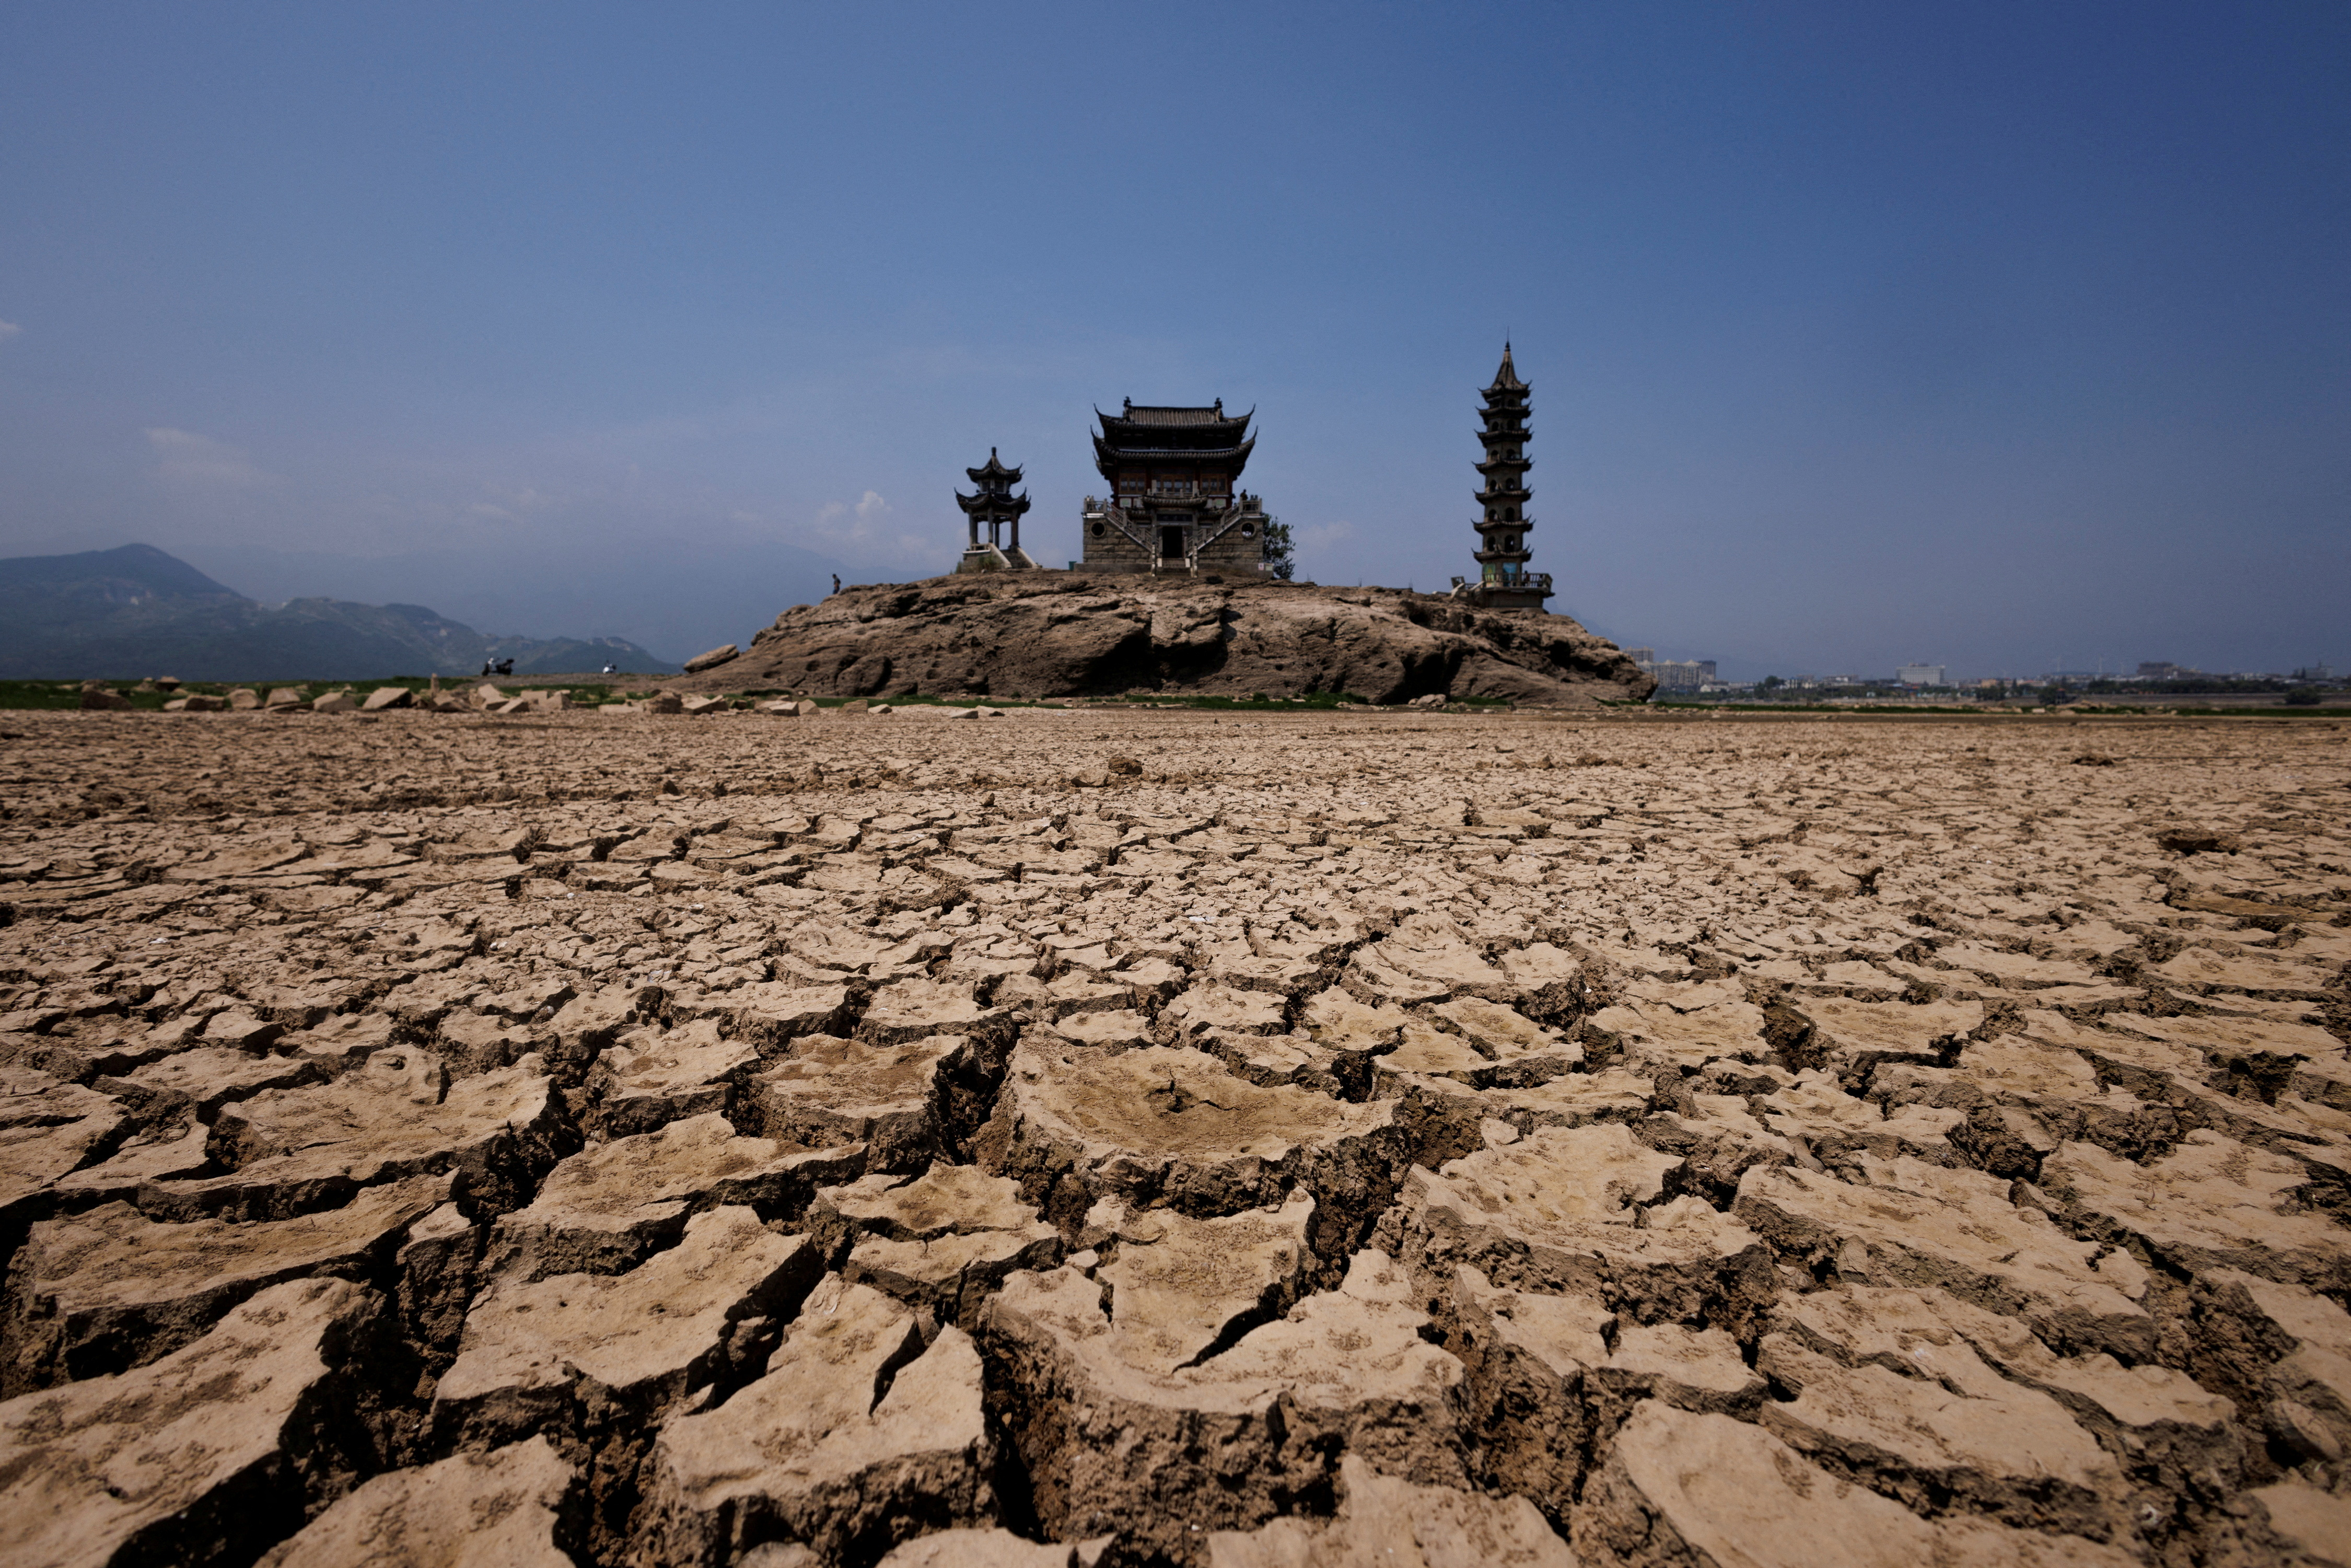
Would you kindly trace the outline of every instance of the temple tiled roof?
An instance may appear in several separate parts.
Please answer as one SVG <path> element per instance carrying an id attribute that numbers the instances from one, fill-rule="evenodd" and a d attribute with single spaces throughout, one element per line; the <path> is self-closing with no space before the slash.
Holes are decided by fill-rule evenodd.
<path id="1" fill-rule="evenodd" d="M 1164 426 L 1183 426 L 1221 423 L 1246 423 L 1250 415 L 1245 414 L 1236 419 L 1225 415 L 1219 399 L 1209 406 L 1136 405 L 1128 399 L 1124 403 L 1121 418 L 1123 422 L 1139 425 Z"/>
<path id="2" fill-rule="evenodd" d="M 1208 407 L 1139 407 L 1129 402 L 1120 416 L 1095 411 L 1102 431 L 1102 437 L 1123 450 L 1196 450 L 1235 447 L 1240 444 L 1255 411 L 1238 416 L 1224 415 L 1220 402 Z"/>
<path id="3" fill-rule="evenodd" d="M 1233 445 L 1215 446 L 1141 445 L 1110 441 L 1098 434 L 1094 439 L 1098 468 L 1108 477 L 1114 477 L 1113 471 L 1118 465 L 1173 461 L 1188 464 L 1211 462 L 1228 464 L 1232 475 L 1238 476 L 1254 447 L 1254 437 Z"/>

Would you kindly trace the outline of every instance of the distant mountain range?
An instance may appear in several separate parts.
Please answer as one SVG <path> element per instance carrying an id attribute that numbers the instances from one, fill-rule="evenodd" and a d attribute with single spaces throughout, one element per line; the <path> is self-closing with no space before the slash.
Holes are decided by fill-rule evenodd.
<path id="1" fill-rule="evenodd" d="M 166 674 L 194 681 L 356 680 L 406 674 L 475 675 L 486 660 L 514 659 L 516 674 L 592 672 L 610 663 L 629 673 L 671 674 L 679 667 L 625 640 L 489 636 L 416 604 L 370 605 L 320 598 L 267 605 L 245 597 L 158 549 L 135 544 L 110 550 L 0 559 L 0 678 L 128 678 Z"/>

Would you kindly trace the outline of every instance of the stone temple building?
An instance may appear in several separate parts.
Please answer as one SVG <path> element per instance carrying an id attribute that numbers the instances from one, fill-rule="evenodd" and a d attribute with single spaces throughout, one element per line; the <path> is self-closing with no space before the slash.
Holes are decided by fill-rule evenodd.
<path id="1" fill-rule="evenodd" d="M 1207 407 L 1135 405 L 1129 400 L 1117 417 L 1095 412 L 1101 429 L 1094 436 L 1097 468 L 1109 489 L 1106 497 L 1086 497 L 1081 520 L 1083 570 L 1256 576 L 1265 569 L 1267 517 L 1260 499 L 1236 487 L 1255 443 L 1248 428 L 1254 414 L 1226 416 L 1220 400 Z"/>
<path id="2" fill-rule="evenodd" d="M 1531 463 L 1525 456 L 1531 390 L 1515 373 L 1508 342 L 1494 382 L 1482 392 L 1483 459 L 1476 465 L 1484 482 L 1475 496 L 1483 511 L 1477 527 L 1481 547 L 1473 554 L 1481 570 L 1477 581 L 1453 579 L 1454 595 L 1490 609 L 1541 609 L 1552 593 L 1551 575 L 1527 570 L 1531 553 L 1525 539 L 1533 524 L 1526 505 L 1531 494 L 1523 482 Z"/>
<path id="3" fill-rule="evenodd" d="M 978 489 L 972 497 L 956 492 L 956 498 L 967 518 L 967 547 L 956 569 L 957 573 L 1035 568 L 1038 564 L 1021 549 L 1019 538 L 1019 519 L 1031 507 L 1027 495 L 1013 496 L 1010 488 L 1023 478 L 1021 468 L 1003 466 L 994 447 L 987 465 L 965 471 Z"/>

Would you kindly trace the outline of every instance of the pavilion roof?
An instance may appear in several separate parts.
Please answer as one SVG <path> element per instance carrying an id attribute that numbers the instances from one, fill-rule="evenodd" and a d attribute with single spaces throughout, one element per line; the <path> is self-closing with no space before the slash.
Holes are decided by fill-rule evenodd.
<path id="1" fill-rule="evenodd" d="M 973 482 L 984 485 L 993 479 L 999 479 L 1008 484 L 1019 482 L 1024 475 L 1019 466 L 1005 466 L 999 460 L 997 448 L 992 446 L 989 459 L 984 466 L 966 469 L 967 476 Z"/>

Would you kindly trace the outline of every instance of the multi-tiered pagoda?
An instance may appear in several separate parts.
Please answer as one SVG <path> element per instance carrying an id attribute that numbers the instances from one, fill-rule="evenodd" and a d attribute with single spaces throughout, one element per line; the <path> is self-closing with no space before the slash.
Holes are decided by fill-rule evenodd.
<path id="1" fill-rule="evenodd" d="M 1022 479 L 1022 469 L 1002 465 L 994 447 L 987 465 L 966 470 L 978 490 L 974 496 L 955 495 L 967 519 L 967 547 L 956 568 L 958 573 L 1036 568 L 1037 563 L 1021 549 L 1019 538 L 1019 519 L 1032 504 L 1027 495 L 1013 496 L 1011 487 Z"/>
<path id="2" fill-rule="evenodd" d="M 1525 539 L 1532 523 L 1526 507 L 1531 493 L 1524 485 L 1531 461 L 1524 456 L 1531 387 L 1517 378 L 1508 343 L 1494 382 L 1483 391 L 1483 460 L 1476 465 L 1485 483 L 1476 494 L 1483 517 L 1476 525 L 1481 543 L 1474 557 L 1480 566 L 1480 577 L 1473 584 L 1454 579 L 1456 595 L 1492 609 L 1541 609 L 1552 592 L 1550 575 L 1527 570 L 1531 553 Z"/>
<path id="3" fill-rule="evenodd" d="M 1093 570 L 1256 574 L 1264 569 L 1267 518 L 1260 499 L 1235 488 L 1255 443 L 1248 429 L 1252 414 L 1227 417 L 1218 400 L 1210 406 L 1139 406 L 1125 401 L 1121 416 L 1095 413 L 1102 429 L 1094 437 L 1097 468 L 1111 491 L 1107 498 L 1086 497 L 1081 519 L 1083 567 Z"/>

